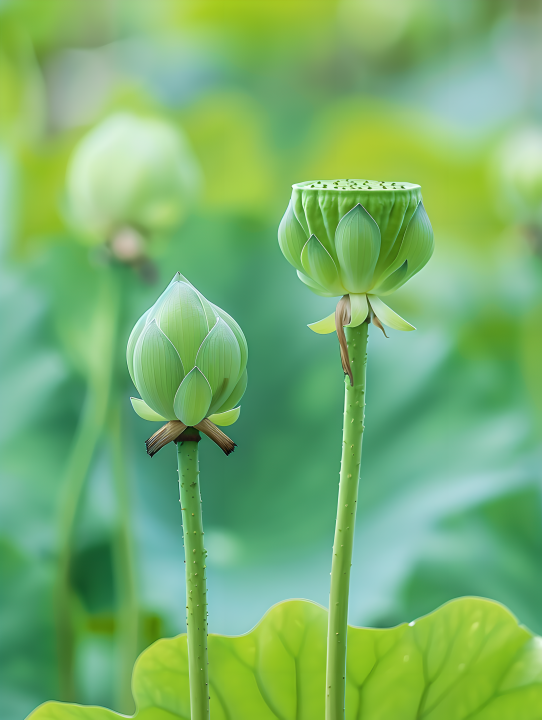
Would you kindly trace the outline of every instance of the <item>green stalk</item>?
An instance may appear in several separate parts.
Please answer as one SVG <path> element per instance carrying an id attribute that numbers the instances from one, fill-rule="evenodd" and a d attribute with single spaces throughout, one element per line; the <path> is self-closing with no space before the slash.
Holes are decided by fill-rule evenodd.
<path id="1" fill-rule="evenodd" d="M 186 609 L 191 715 L 191 720 L 209 720 L 209 698 L 207 644 L 207 611 L 206 588 L 206 553 L 204 545 L 199 475 L 198 444 L 200 437 L 196 430 L 189 428 L 185 433 L 186 439 L 178 442 L 178 459 L 180 498 L 183 525 L 186 569 Z"/>
<path id="2" fill-rule="evenodd" d="M 348 351 L 353 374 L 353 386 L 345 375 L 345 395 L 343 439 L 338 505 L 332 563 L 327 648 L 326 703 L 326 720 L 343 720 L 345 704 L 348 604 L 350 577 L 358 492 L 364 422 L 368 324 L 366 322 L 357 327 L 345 329 Z"/>
<path id="3" fill-rule="evenodd" d="M 114 352 L 119 310 L 119 297 L 111 272 L 107 271 L 104 276 L 99 302 L 95 317 L 100 328 L 100 338 L 102 355 L 98 364 L 89 368 L 87 379 L 87 389 L 83 408 L 70 451 L 62 483 L 60 498 L 57 576 L 55 586 L 56 627 L 59 670 L 60 698 L 64 701 L 76 701 L 76 686 L 74 668 L 75 635 L 70 578 L 70 568 L 73 533 L 79 502 L 98 441 L 102 433 L 109 402 Z"/>

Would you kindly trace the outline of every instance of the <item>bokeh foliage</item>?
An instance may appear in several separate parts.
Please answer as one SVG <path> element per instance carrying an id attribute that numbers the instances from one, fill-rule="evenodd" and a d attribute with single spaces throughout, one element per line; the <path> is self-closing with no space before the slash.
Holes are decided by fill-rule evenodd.
<path id="1" fill-rule="evenodd" d="M 350 617 L 352 623 L 388 626 L 411 619 L 460 594 L 483 595 L 502 601 L 535 632 L 542 633 L 540 430 L 542 426 L 542 272 L 540 252 L 507 209 L 495 180 L 494 161 L 502 140 L 518 124 L 537 121 L 540 80 L 528 71 L 539 59 L 540 7 L 535 3 L 404 0 L 306 2 L 139 1 L 3 0 L 0 4 L 0 165 L 1 319 L 0 382 L 2 401 L 0 535 L 0 716 L 18 720 L 41 701 L 60 697 L 53 603 L 63 477 L 77 430 L 111 372 L 111 385 L 77 513 L 70 570 L 76 628 L 77 700 L 131 712 L 118 637 L 120 599 L 115 537 L 128 526 L 133 547 L 139 620 L 138 647 L 184 630 L 182 545 L 174 453 L 168 447 L 151 461 L 143 451 L 149 425 L 133 415 L 127 396 L 133 393 L 124 361 L 124 346 L 132 325 L 178 269 L 239 322 L 248 338 L 250 383 L 233 437 L 240 446 L 228 460 L 208 442 L 201 450 L 209 577 L 210 627 L 216 633 L 246 632 L 273 603 L 288 597 L 307 597 L 325 605 L 337 489 L 342 406 L 342 376 L 335 339 L 313 335 L 304 325 L 330 313 L 333 303 L 307 293 L 281 255 L 275 234 L 294 182 L 315 177 L 363 177 L 420 182 L 438 246 L 429 266 L 394 297 L 393 308 L 413 321 L 419 331 L 387 340 L 371 331 L 367 418 Z M 65 172 L 73 146 L 92 125 L 117 110 L 153 113 L 182 128 L 191 144 L 205 184 L 179 229 L 149 240 L 149 252 L 157 270 L 156 285 L 81 244 L 65 216 Z M 129 483 L 129 496 L 119 504 L 116 480 L 123 472 Z M 120 324 L 111 336 L 110 292 L 118 303 Z"/>

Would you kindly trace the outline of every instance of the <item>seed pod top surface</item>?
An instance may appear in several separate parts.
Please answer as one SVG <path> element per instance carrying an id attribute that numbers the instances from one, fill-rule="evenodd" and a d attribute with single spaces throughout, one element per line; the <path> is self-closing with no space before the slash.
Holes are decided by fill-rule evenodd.
<path id="1" fill-rule="evenodd" d="M 326 297 L 350 296 L 353 312 L 352 324 L 357 325 L 364 321 L 369 312 L 376 314 L 374 305 L 379 304 L 381 319 L 388 325 L 387 318 L 399 325 L 386 311 L 387 307 L 377 296 L 388 295 L 404 284 L 428 262 L 434 249 L 433 232 L 421 198 L 421 187 L 414 183 L 348 179 L 311 181 L 293 184 L 290 202 L 279 228 L 279 244 L 287 260 L 297 269 L 299 278 L 315 293 Z M 334 321 L 328 320 L 327 325 L 313 328 L 316 332 L 329 332 L 335 329 Z M 404 326 L 399 329 L 412 329 L 411 325 L 400 319 Z"/>
<path id="2" fill-rule="evenodd" d="M 247 381 L 246 367 L 248 352 L 246 340 L 238 324 L 224 311 L 211 303 L 178 272 L 170 284 L 152 307 L 138 320 L 128 340 L 127 353 L 128 370 L 142 399 L 132 398 L 132 405 L 140 416 L 148 420 L 179 420 L 188 426 L 193 426 L 207 418 L 220 425 L 230 425 L 239 417 L 239 408 L 235 407 L 245 392 Z"/>

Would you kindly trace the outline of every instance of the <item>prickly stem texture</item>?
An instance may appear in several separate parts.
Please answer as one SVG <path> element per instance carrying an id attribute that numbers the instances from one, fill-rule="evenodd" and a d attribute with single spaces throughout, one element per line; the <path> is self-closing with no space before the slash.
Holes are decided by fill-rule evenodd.
<path id="1" fill-rule="evenodd" d="M 204 543 L 199 476 L 198 442 L 194 441 L 178 442 L 178 458 L 180 497 L 183 525 L 186 569 L 186 613 L 189 667 L 189 676 L 191 715 L 191 720 L 209 720 L 209 696 L 207 646 L 207 606 L 205 565 L 206 567 L 206 554 Z"/>
<path id="2" fill-rule="evenodd" d="M 332 562 L 327 646 L 326 699 L 326 720 L 343 720 L 344 713 L 347 638 L 348 599 L 358 492 L 364 420 L 368 323 L 362 323 L 359 327 L 345 329 L 349 355 L 353 376 L 353 386 L 345 375 L 345 397 L 343 439 L 338 505 Z"/>

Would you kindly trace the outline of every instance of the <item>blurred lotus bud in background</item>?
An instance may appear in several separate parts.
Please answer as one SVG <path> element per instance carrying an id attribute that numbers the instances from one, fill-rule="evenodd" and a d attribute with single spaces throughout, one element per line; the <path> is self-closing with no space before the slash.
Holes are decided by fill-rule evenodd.
<path id="1" fill-rule="evenodd" d="M 499 201 L 501 209 L 511 217 L 513 221 L 542 229 L 542 128 L 534 125 L 516 131 L 507 137 L 497 153 L 497 174 L 500 187 Z"/>
<path id="2" fill-rule="evenodd" d="M 398 3 L 393 0 L 366 0 L 362 3 L 357 3 L 350 0 L 343 0 L 339 5 L 339 20 L 346 36 L 352 42 L 362 50 L 364 55 L 373 55 L 377 56 L 387 52 L 404 38 L 420 12 L 420 0 L 404 0 Z"/>
<path id="3" fill-rule="evenodd" d="M 186 139 L 180 130 L 163 120 L 122 112 L 109 117 L 89 131 L 76 146 L 70 161 L 67 174 L 67 211 L 71 223 L 91 245 L 110 241 L 112 252 L 123 262 L 132 261 L 143 253 L 144 239 L 152 234 L 170 230 L 179 224 L 197 193 L 200 183 L 200 170 Z"/>

